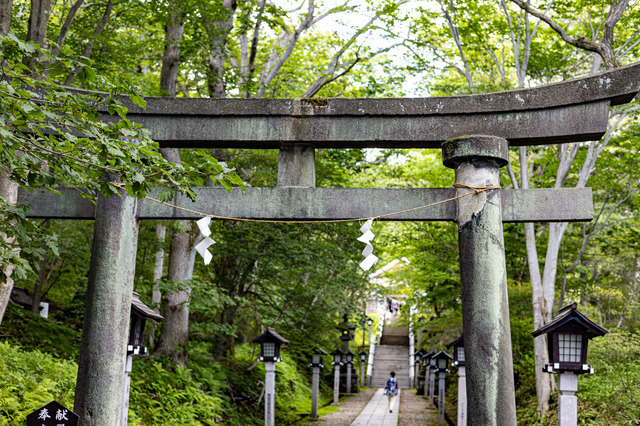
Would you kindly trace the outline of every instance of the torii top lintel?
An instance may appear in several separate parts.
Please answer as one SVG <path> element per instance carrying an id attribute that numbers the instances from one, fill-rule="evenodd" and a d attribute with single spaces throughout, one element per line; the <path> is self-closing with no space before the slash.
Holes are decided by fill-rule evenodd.
<path id="1" fill-rule="evenodd" d="M 125 100 L 129 110 L 128 117 L 150 129 L 153 137 L 164 147 L 198 147 L 275 149 L 294 144 L 310 144 L 318 148 L 439 148 L 443 141 L 469 134 L 485 134 L 506 138 L 512 146 L 546 144 L 599 139 L 606 132 L 609 107 L 630 102 L 638 92 L 640 84 L 640 62 L 607 72 L 539 87 L 486 94 L 427 98 L 327 99 L 244 99 L 148 98 L 146 111 Z M 104 115 L 105 120 L 115 120 L 119 118 Z"/>

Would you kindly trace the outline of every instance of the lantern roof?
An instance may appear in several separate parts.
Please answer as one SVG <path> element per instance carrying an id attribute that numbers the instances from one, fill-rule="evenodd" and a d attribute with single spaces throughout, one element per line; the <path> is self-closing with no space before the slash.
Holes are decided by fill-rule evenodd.
<path id="1" fill-rule="evenodd" d="M 357 354 L 361 356 L 363 355 L 367 356 L 368 354 L 368 352 L 364 350 L 361 351 Z"/>
<path id="2" fill-rule="evenodd" d="M 132 310 L 142 317 L 151 319 L 155 321 L 160 321 L 164 318 L 141 301 L 138 293 L 134 292 L 132 294 Z"/>
<path id="3" fill-rule="evenodd" d="M 350 350 L 346 350 L 348 351 L 342 352 L 346 355 L 348 355 L 355 356 L 356 354 Z"/>
<path id="4" fill-rule="evenodd" d="M 435 354 L 435 353 L 436 352 L 432 351 L 422 356 L 428 358 L 432 358 Z"/>
<path id="5" fill-rule="evenodd" d="M 314 346 L 311 350 L 314 355 L 329 355 L 327 352 L 320 348 Z"/>
<path id="6" fill-rule="evenodd" d="M 438 354 L 433 355 L 433 358 L 440 359 L 446 358 L 447 359 L 454 360 L 452 359 L 454 358 L 445 351 L 443 350 L 437 353 Z"/>
<path id="7" fill-rule="evenodd" d="M 544 326 L 532 332 L 533 337 L 534 337 L 554 331 L 568 324 L 576 324 L 585 329 L 588 340 L 589 339 L 600 336 L 604 336 L 608 331 L 599 326 L 589 319 L 583 314 L 577 310 L 577 305 L 575 302 L 566 306 L 560 310 L 558 315 L 550 322 Z"/>
<path id="8" fill-rule="evenodd" d="M 289 343 L 290 342 L 277 333 L 275 329 L 269 326 L 264 333 L 256 338 L 251 342 L 255 343 L 272 342 L 283 344 Z"/>
<path id="9" fill-rule="evenodd" d="M 342 350 L 338 349 L 337 349 L 330 354 L 331 355 L 342 355 L 345 353 Z"/>
<path id="10" fill-rule="evenodd" d="M 461 336 L 451 342 L 446 345 L 447 348 L 449 348 L 453 346 L 456 347 L 460 346 L 464 347 L 464 342 L 463 335 L 461 335 Z"/>

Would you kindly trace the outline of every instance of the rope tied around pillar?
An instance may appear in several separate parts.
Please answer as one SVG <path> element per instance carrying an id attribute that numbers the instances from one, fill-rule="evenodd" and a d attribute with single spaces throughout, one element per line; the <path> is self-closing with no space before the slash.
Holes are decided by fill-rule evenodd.
<path id="1" fill-rule="evenodd" d="M 454 182 L 453 187 L 458 188 L 462 188 L 469 189 L 475 192 L 476 195 L 489 190 L 496 189 L 501 189 L 501 187 L 499 186 L 493 186 L 477 187 L 459 183 L 455 183 Z"/>

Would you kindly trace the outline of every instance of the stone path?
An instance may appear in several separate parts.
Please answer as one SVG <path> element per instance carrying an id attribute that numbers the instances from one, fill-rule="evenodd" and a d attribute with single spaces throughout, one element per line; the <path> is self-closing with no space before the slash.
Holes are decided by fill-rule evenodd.
<path id="1" fill-rule="evenodd" d="M 434 407 L 428 408 L 428 401 L 422 397 L 417 395 L 413 389 L 401 390 L 395 402 L 392 414 L 388 410 L 388 400 L 384 393 L 383 389 L 368 389 L 344 399 L 339 404 L 340 411 L 323 415 L 319 421 L 307 424 L 311 425 L 336 426 L 425 426 L 437 424 L 437 411 Z"/>
<path id="2" fill-rule="evenodd" d="M 402 401 L 402 392 L 400 389 L 399 391 L 392 407 L 391 406 L 392 412 L 389 412 L 388 401 L 388 397 L 384 395 L 384 390 L 379 388 L 365 408 L 350 426 L 398 426 L 398 421 L 399 401 Z"/>
<path id="3" fill-rule="evenodd" d="M 320 420 L 308 424 L 312 425 L 333 426 L 349 426 L 366 407 L 378 389 L 370 388 L 348 397 L 340 401 L 338 405 L 340 411 L 326 414 L 321 416 Z"/>

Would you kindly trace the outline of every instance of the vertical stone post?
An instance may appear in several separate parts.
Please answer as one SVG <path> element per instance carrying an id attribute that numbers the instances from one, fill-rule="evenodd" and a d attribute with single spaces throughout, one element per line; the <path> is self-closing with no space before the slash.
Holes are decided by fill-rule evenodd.
<path id="1" fill-rule="evenodd" d="M 435 383 L 436 371 L 430 367 L 428 367 L 430 370 L 429 391 L 429 406 L 433 406 L 434 404 Z"/>
<path id="2" fill-rule="evenodd" d="M 310 419 L 318 419 L 318 408 L 319 386 L 319 367 L 313 367 L 312 374 L 312 401 Z"/>
<path id="3" fill-rule="evenodd" d="M 373 342 L 370 344 L 369 355 L 367 360 L 366 375 L 366 386 L 371 387 L 372 375 L 373 370 L 373 366 L 375 359 L 375 352 L 376 346 Z"/>
<path id="4" fill-rule="evenodd" d="M 458 369 L 458 409 L 457 416 L 458 420 L 457 425 L 460 426 L 466 426 L 467 422 L 467 403 L 466 380 L 466 375 L 465 366 L 459 366 Z"/>
<path id="5" fill-rule="evenodd" d="M 340 374 L 340 364 L 335 364 L 334 367 L 334 378 L 333 399 L 333 403 L 336 404 L 338 403 L 339 397 Z"/>
<path id="6" fill-rule="evenodd" d="M 347 368 L 346 381 L 346 393 L 349 394 L 351 393 L 351 379 L 352 367 L 352 363 L 347 363 L 346 370 Z"/>
<path id="7" fill-rule="evenodd" d="M 577 390 L 577 376 L 571 372 L 563 372 L 559 374 L 558 387 L 560 395 L 558 401 L 558 426 L 577 426 L 577 397 L 574 395 Z"/>
<path id="8" fill-rule="evenodd" d="M 457 199 L 457 219 L 459 240 L 464 336 L 467 372 L 470 389 L 474 390 L 469 396 L 468 416 L 475 424 L 490 425 L 516 425 L 515 397 L 507 290 L 507 282 L 501 206 L 500 190 L 495 189 Z M 445 142 L 442 147 L 444 165 L 455 169 L 455 183 L 476 187 L 499 186 L 499 168 L 508 163 L 508 142 L 504 139 L 491 136 L 468 136 Z M 458 188 L 458 196 L 473 191 L 472 189 Z"/>
<path id="9" fill-rule="evenodd" d="M 122 410 L 120 426 L 126 426 L 128 422 L 128 412 L 130 392 L 130 374 L 132 370 L 132 363 L 133 355 L 128 353 L 125 364 L 125 369 L 123 395 Z"/>
<path id="10" fill-rule="evenodd" d="M 121 419 L 125 366 L 136 256 L 138 225 L 136 218 L 136 199 L 126 195 L 123 190 L 119 196 L 115 195 L 108 199 L 99 194 L 97 200 L 94 233 L 85 306 L 85 312 L 75 395 L 74 410 L 79 416 L 83 425 L 117 425 Z M 112 181 L 116 179 L 112 174 L 105 177 Z"/>
<path id="11" fill-rule="evenodd" d="M 360 382 L 362 387 L 364 387 L 366 386 L 365 379 L 365 370 L 366 362 L 361 362 L 361 373 Z"/>
<path id="12" fill-rule="evenodd" d="M 445 374 L 444 370 L 439 372 L 438 395 L 438 421 L 441 426 L 445 424 Z"/>
<path id="13" fill-rule="evenodd" d="M 429 365 L 427 363 L 425 370 L 424 392 L 424 397 L 427 398 L 429 397 L 429 387 L 431 378 L 431 374 Z"/>
<path id="14" fill-rule="evenodd" d="M 277 184 L 278 187 L 315 187 L 315 148 L 311 145 L 294 145 L 292 146 L 284 146 L 280 148 L 278 169 Z"/>
<path id="15" fill-rule="evenodd" d="M 371 325 L 368 325 L 368 333 L 369 341 L 369 345 L 371 345 L 372 341 L 371 329 Z"/>
<path id="16" fill-rule="evenodd" d="M 418 379 L 420 366 L 420 362 L 415 362 L 414 367 L 415 365 L 414 382 L 414 386 L 417 390 L 419 386 L 419 381 Z"/>
<path id="17" fill-rule="evenodd" d="M 272 361 L 267 361 L 265 364 L 265 426 L 275 426 L 275 375 L 276 363 Z"/>

